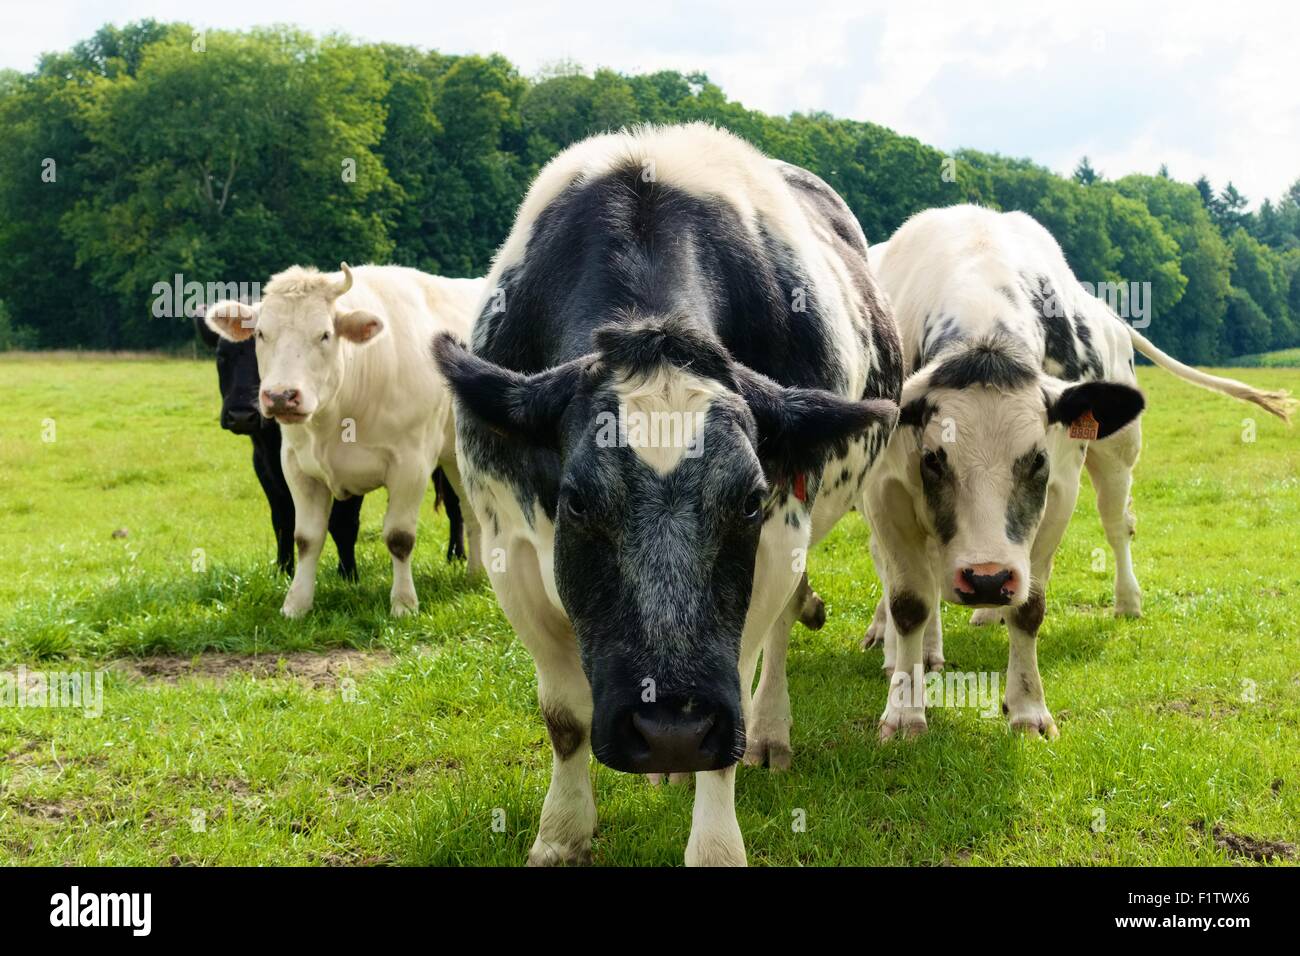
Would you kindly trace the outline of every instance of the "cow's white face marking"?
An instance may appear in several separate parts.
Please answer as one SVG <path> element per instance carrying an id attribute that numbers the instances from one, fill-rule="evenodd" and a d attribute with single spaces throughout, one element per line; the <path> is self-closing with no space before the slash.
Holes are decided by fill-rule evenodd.
<path id="1" fill-rule="evenodd" d="M 729 393 L 719 382 L 697 376 L 672 366 L 661 366 L 650 374 L 621 379 L 612 385 L 620 405 L 619 422 L 621 441 L 662 477 L 672 471 L 687 457 L 696 458 L 704 453 L 704 428 L 710 408 L 716 399 Z"/>
<path id="2" fill-rule="evenodd" d="M 938 543 L 941 560 L 940 584 L 946 600 L 974 605 L 996 603 L 1023 604 L 1030 594 L 1030 550 L 1041 516 L 1053 463 L 1071 446 L 1059 427 L 1049 426 L 1043 389 L 1038 382 L 1012 391 L 979 385 L 961 389 L 937 389 L 923 393 L 927 407 L 924 428 L 911 429 L 907 473 L 919 511 Z M 969 583 L 971 570 L 980 577 L 1010 571 L 997 601 L 978 600 Z M 905 389 L 904 402 L 923 394 L 908 395 Z"/>

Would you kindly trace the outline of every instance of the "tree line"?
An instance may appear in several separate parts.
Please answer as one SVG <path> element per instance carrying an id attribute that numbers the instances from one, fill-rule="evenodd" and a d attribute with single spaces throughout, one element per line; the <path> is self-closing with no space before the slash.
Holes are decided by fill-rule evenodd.
<path id="1" fill-rule="evenodd" d="M 928 207 L 970 202 L 1032 214 L 1058 238 L 1076 275 L 1093 285 L 1147 283 L 1150 339 L 1186 360 L 1206 364 L 1233 356 L 1300 345 L 1300 182 L 1253 213 L 1235 186 L 1177 182 L 1165 170 L 1108 180 L 1084 158 L 1069 179 L 1026 160 L 965 149 L 950 155 L 875 124 L 817 113 L 770 116 L 729 99 L 706 75 L 665 71 L 636 76 L 560 63 L 529 79 L 501 55 L 449 55 L 395 44 L 369 44 L 282 27 L 201 33 L 184 24 L 149 21 L 105 27 L 69 51 L 45 55 L 32 73 L 0 72 L 0 340 L 4 347 L 140 349 L 174 346 L 192 335 L 188 320 L 155 316 L 156 291 L 179 274 L 187 281 L 257 283 L 293 263 L 394 262 L 453 277 L 484 274 L 534 173 L 557 151 L 591 134 L 643 122 L 711 121 L 735 131 L 768 153 L 817 172 L 842 194 L 872 241 L 884 240 L 910 215 Z"/>

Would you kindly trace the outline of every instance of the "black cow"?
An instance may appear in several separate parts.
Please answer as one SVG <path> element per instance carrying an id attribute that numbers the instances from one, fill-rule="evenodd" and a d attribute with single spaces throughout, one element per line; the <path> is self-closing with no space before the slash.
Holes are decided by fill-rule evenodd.
<path id="1" fill-rule="evenodd" d="M 277 565 L 284 574 L 293 574 L 295 512 L 292 497 L 282 470 L 280 425 L 275 421 L 262 416 L 258 404 L 260 382 L 253 339 L 235 343 L 217 336 L 199 316 L 193 321 L 199 338 L 216 352 L 219 386 L 222 397 L 221 426 L 232 433 L 250 437 L 253 447 L 253 467 L 268 501 L 277 545 Z M 359 495 L 333 502 L 328 527 L 339 554 L 338 572 L 347 581 L 356 581 L 355 544 L 359 530 L 359 516 L 365 496 Z M 459 499 L 441 468 L 434 470 L 435 507 L 445 507 L 450 526 L 447 560 L 465 559 L 463 520 Z"/>

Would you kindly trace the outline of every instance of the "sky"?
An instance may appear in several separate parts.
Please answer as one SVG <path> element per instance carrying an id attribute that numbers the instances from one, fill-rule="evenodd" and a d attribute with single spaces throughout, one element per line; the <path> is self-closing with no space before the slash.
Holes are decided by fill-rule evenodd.
<path id="1" fill-rule="evenodd" d="M 549 0 L 503 3 L 430 0 L 317 0 L 305 4 L 276 0 L 95 0 L 44 0 L 38 5 L 0 0 L 0 68 L 31 70 L 42 52 L 67 48 L 103 25 L 151 17 L 215 29 L 290 22 L 317 33 L 339 31 L 364 40 L 400 42 L 452 53 L 503 53 L 528 76 L 561 59 L 631 73 L 665 69 L 706 72 L 732 99 L 773 114 L 816 110 L 884 125 L 947 151 L 965 146 L 1033 160 L 1067 174 L 1084 154 L 1110 179 L 1167 165 L 1173 177 L 1190 181 L 1205 173 L 1219 189 L 1230 179 L 1255 207 L 1264 197 L 1278 198 L 1300 175 L 1300 3 L 1289 0 L 1224 4 L 1097 0 L 1070 4 L 1046 0 L 788 2 Z"/>

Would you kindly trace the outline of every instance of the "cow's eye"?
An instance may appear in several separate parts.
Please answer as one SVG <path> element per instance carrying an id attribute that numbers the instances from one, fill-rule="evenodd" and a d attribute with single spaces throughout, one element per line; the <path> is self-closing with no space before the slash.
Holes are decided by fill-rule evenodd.
<path id="1" fill-rule="evenodd" d="M 573 491 L 568 491 L 565 496 L 566 507 L 569 513 L 575 517 L 581 518 L 587 514 L 587 504 L 581 495 Z"/>
<path id="2" fill-rule="evenodd" d="M 1038 451 L 1032 461 L 1031 467 L 1034 473 L 1038 472 L 1042 470 L 1046 467 L 1048 459 L 1045 453 L 1041 451 Z"/>
<path id="3" fill-rule="evenodd" d="M 327 331 L 321 335 L 319 342 L 324 342 L 328 341 L 330 337 L 330 333 Z"/>
<path id="4" fill-rule="evenodd" d="M 943 459 L 940 453 L 933 450 L 927 449 L 922 453 L 922 465 L 926 470 L 936 474 L 942 472 L 943 468 Z"/>
<path id="5" fill-rule="evenodd" d="M 753 520 L 761 516 L 762 512 L 762 507 L 765 496 L 761 490 L 755 490 L 748 495 L 743 504 L 742 511 L 744 518 L 749 520 Z"/>
<path id="6" fill-rule="evenodd" d="M 265 341 L 265 336 L 262 330 L 258 329 L 255 334 L 257 339 L 260 340 Z"/>

